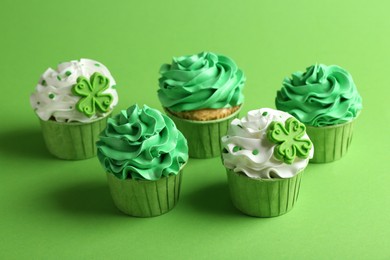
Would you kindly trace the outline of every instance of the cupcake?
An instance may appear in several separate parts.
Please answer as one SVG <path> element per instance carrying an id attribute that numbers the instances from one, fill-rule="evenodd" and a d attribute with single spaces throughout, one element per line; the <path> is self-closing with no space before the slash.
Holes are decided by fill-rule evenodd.
<path id="1" fill-rule="evenodd" d="M 63 159 L 76 160 L 89 158 L 96 155 L 96 143 L 99 133 L 105 128 L 107 119 L 118 101 L 118 96 L 115 87 L 116 83 L 109 71 L 104 65 L 99 62 L 88 59 L 81 59 L 68 62 L 60 63 L 55 71 L 51 68 L 47 69 L 41 77 L 35 91 L 30 97 L 30 102 L 40 121 L 44 139 L 49 152 L 59 158 Z"/>
<path id="2" fill-rule="evenodd" d="M 313 154 L 313 145 L 305 131 L 305 125 L 289 114 L 284 112 L 267 108 L 249 111 L 247 115 L 241 119 L 234 119 L 231 123 L 226 136 L 222 137 L 223 150 L 222 159 L 227 171 L 228 182 L 231 198 L 235 207 L 247 215 L 258 217 L 273 217 L 281 215 L 291 210 L 296 202 L 298 195 L 303 172 Z"/>
<path id="3" fill-rule="evenodd" d="M 317 64 L 307 68 L 305 72 L 297 72 L 292 74 L 291 78 L 285 78 L 282 88 L 277 92 L 276 103 L 276 108 L 289 113 L 305 124 L 307 128 L 307 132 L 315 147 L 315 151 L 314 156 L 311 162 L 318 163 L 325 163 L 334 161 L 339 159 L 345 155 L 351 143 L 353 130 L 353 124 L 362 108 L 362 99 L 358 92 L 351 75 L 344 69 L 335 65 L 328 66 L 321 64 Z"/>
<path id="4" fill-rule="evenodd" d="M 221 152 L 221 147 L 220 138 L 225 135 L 230 122 L 237 117 L 243 103 L 244 99 L 242 92 L 244 86 L 245 78 L 244 74 L 237 66 L 233 60 L 227 57 L 210 52 L 203 52 L 195 55 L 184 56 L 173 58 L 172 64 L 165 64 L 160 68 L 160 72 L 158 96 L 160 101 L 166 112 L 173 120 L 188 140 L 189 150 L 189 156 L 193 158 L 208 158 L 220 156 Z"/>
<path id="5" fill-rule="evenodd" d="M 108 119 L 107 126 L 101 134 L 97 143 L 98 159 L 106 171 L 110 190 L 115 205 L 123 212 L 132 216 L 141 217 L 149 217 L 161 215 L 172 209 L 176 204 L 179 198 L 182 175 L 182 170 L 188 159 L 188 152 L 187 141 L 171 119 L 157 110 L 145 106 L 141 109 L 136 104 Z"/>

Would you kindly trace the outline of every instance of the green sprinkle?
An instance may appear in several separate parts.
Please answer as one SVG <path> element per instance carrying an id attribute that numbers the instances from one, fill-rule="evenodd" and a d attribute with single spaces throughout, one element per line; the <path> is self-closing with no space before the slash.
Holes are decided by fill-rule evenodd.
<path id="1" fill-rule="evenodd" d="M 66 76 L 70 76 L 72 73 L 70 71 L 66 71 L 65 74 Z"/>
<path id="2" fill-rule="evenodd" d="M 238 146 L 236 146 L 233 148 L 233 152 L 237 152 L 242 149 Z"/>
<path id="3" fill-rule="evenodd" d="M 260 152 L 256 149 L 252 151 L 253 156 L 254 155 L 256 155 Z"/>
<path id="4" fill-rule="evenodd" d="M 268 115 L 268 111 L 267 113 L 266 111 L 262 113 L 262 116 L 267 116 Z"/>
<path id="5" fill-rule="evenodd" d="M 237 125 L 238 127 L 242 129 L 243 127 L 241 125 Z"/>
<path id="6" fill-rule="evenodd" d="M 47 86 L 47 84 L 45 80 L 42 80 L 41 85 L 46 86 Z"/>
<path id="7" fill-rule="evenodd" d="M 96 67 L 100 67 L 100 64 L 96 63 L 94 64 Z"/>
<path id="8" fill-rule="evenodd" d="M 71 107 L 70 105 L 69 109 L 73 109 L 72 105 Z"/>
<path id="9" fill-rule="evenodd" d="M 58 74 L 57 78 L 60 82 L 61 80 L 61 78 Z"/>
<path id="10" fill-rule="evenodd" d="M 55 95 L 56 94 L 51 93 L 47 96 L 51 99 L 54 99 Z"/>
<path id="11" fill-rule="evenodd" d="M 41 102 L 37 101 L 37 105 L 40 105 L 40 103 Z"/>

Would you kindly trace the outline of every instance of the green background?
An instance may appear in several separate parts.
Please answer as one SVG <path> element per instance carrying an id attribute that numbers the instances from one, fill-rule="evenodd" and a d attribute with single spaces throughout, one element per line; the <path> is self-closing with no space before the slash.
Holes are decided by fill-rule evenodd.
<path id="1" fill-rule="evenodd" d="M 389 129 L 390 18 L 388 1 L 291 1 L 268 0 L 264 1 L 180 1 L 28 1 L 2 0 L 0 4 L 0 61 L 1 111 L 0 148 L 1 181 L 0 196 L 0 256 L 4 259 L 34 258 L 38 259 L 69 258 L 96 258 L 203 259 L 243 259 L 248 258 L 271 259 L 385 259 L 390 257 L 390 219 Z M 280 88 L 283 78 L 314 63 L 337 64 L 350 71 L 363 98 L 364 109 L 357 121 L 351 149 L 343 160 L 323 165 L 309 165 L 303 180 L 299 199 L 294 209 L 286 215 L 270 219 L 258 219 L 243 215 L 232 206 L 228 194 L 225 171 L 218 158 L 206 160 L 190 160 L 185 170 L 180 201 L 175 209 L 163 216 L 147 219 L 132 218 L 121 214 L 112 203 L 104 173 L 96 158 L 83 161 L 64 161 L 53 158 L 45 149 L 38 121 L 29 104 L 29 97 L 45 68 L 56 66 L 58 62 L 86 57 L 100 61 L 109 68 L 117 82 L 120 99 L 116 112 L 135 103 L 144 104 L 161 109 L 156 93 L 159 67 L 173 56 L 196 53 L 204 50 L 213 51 L 232 57 L 247 75 L 244 112 L 261 107 L 273 107 L 276 90 Z"/>

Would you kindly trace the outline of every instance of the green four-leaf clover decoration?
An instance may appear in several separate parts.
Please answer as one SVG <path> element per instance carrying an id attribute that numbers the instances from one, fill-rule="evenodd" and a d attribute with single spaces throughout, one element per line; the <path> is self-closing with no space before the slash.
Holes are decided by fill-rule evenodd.
<path id="1" fill-rule="evenodd" d="M 81 98 L 76 105 L 77 110 L 84 114 L 88 117 L 92 117 L 98 110 L 103 113 L 108 111 L 113 100 L 113 96 L 108 93 L 102 93 L 109 88 L 109 78 L 108 78 L 97 72 L 96 72 L 90 77 L 89 81 L 86 77 L 81 76 L 77 78 L 77 83 L 72 87 L 72 91 L 74 95 L 81 96 Z"/>
<path id="2" fill-rule="evenodd" d="M 302 139 L 306 129 L 305 125 L 303 124 L 293 117 L 287 119 L 284 125 L 279 122 L 272 122 L 267 130 L 267 136 L 270 141 L 277 144 L 274 150 L 274 156 L 275 158 L 288 164 L 292 164 L 296 157 L 305 159 L 309 157 L 310 151 L 313 145 L 309 139 Z"/>

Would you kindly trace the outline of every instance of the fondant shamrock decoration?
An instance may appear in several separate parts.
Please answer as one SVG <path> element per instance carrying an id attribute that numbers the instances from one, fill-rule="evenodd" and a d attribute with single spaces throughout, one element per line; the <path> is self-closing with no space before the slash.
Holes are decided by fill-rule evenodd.
<path id="1" fill-rule="evenodd" d="M 73 86 L 72 91 L 76 96 L 81 96 L 81 98 L 76 105 L 77 110 L 84 114 L 88 117 L 92 117 L 98 110 L 103 113 L 108 111 L 113 99 L 112 95 L 108 93 L 102 93 L 109 88 L 109 79 L 101 74 L 96 72 L 90 77 L 89 81 L 86 77 L 81 76 L 77 78 L 77 83 Z"/>
<path id="2" fill-rule="evenodd" d="M 285 125 L 279 122 L 272 122 L 267 130 L 267 136 L 270 141 L 277 144 L 274 150 L 274 156 L 275 158 L 288 164 L 292 164 L 296 156 L 303 159 L 308 158 L 310 151 L 312 147 L 312 142 L 308 139 L 301 139 L 305 133 L 306 126 L 293 117 L 286 120 Z"/>

